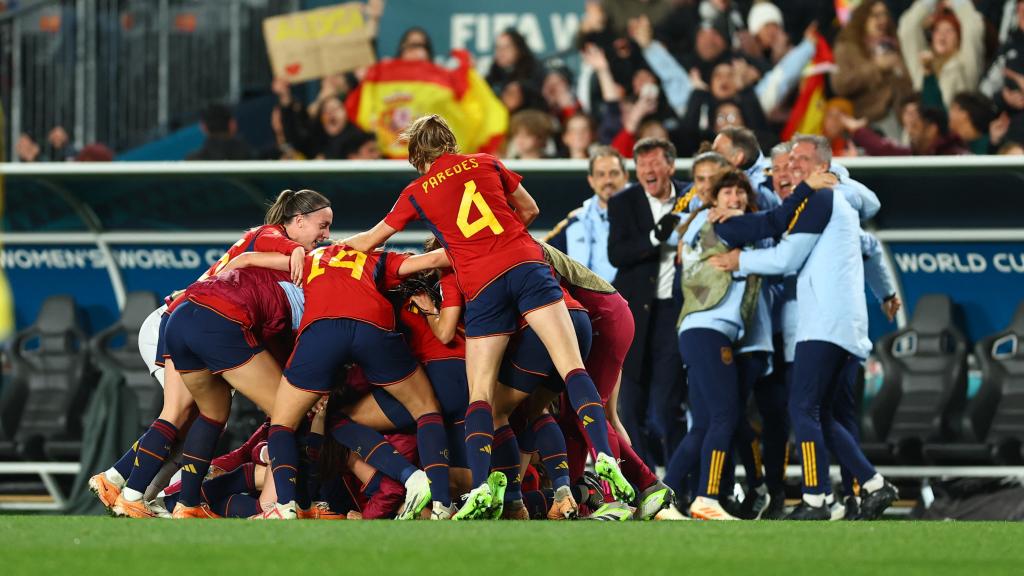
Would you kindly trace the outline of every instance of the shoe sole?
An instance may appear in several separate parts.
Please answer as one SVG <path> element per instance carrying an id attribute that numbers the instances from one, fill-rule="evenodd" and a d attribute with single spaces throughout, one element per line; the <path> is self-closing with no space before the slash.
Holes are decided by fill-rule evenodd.
<path id="1" fill-rule="evenodd" d="M 898 491 L 889 498 L 876 510 L 872 510 L 870 514 L 866 514 L 864 506 L 862 502 L 860 513 L 856 519 L 857 520 L 871 521 L 879 519 L 884 513 L 898 498 Z"/>
<path id="2" fill-rule="evenodd" d="M 88 486 L 90 490 L 99 500 L 109 514 L 113 515 L 112 507 L 116 503 L 116 499 L 121 495 L 119 490 L 116 495 L 113 496 L 113 500 L 107 502 L 103 495 L 104 493 L 100 485 L 100 481 L 97 480 L 96 477 L 91 477 L 88 482 Z"/>
<path id="3" fill-rule="evenodd" d="M 477 491 L 475 494 L 474 492 L 463 506 L 457 513 L 453 515 L 451 519 L 456 521 L 476 519 L 478 517 L 489 508 L 490 492 Z"/>
<path id="4" fill-rule="evenodd" d="M 146 514 L 144 513 L 134 514 L 124 507 L 115 505 L 112 509 L 117 517 L 131 518 L 138 519 L 149 519 L 157 517 L 155 513 Z"/>
<path id="5" fill-rule="evenodd" d="M 656 498 L 660 500 L 658 507 L 649 513 L 641 513 L 638 519 L 646 521 L 651 519 L 659 512 L 672 503 L 668 498 L 668 488 L 664 488 L 648 495 L 640 504 L 637 509 L 642 510 L 646 509 L 651 510 L 647 505 L 653 501 L 651 500 Z"/>
<path id="6" fill-rule="evenodd" d="M 704 513 L 699 510 L 690 509 L 690 517 L 695 520 L 714 521 L 729 521 L 740 520 L 735 517 L 721 517 L 719 513 Z"/>
<path id="7" fill-rule="evenodd" d="M 622 473 L 620 468 L 609 459 L 605 458 L 598 461 L 595 469 L 599 477 L 607 482 L 610 486 L 612 490 L 613 496 L 616 500 L 627 502 L 632 502 L 636 495 L 634 490 Z"/>

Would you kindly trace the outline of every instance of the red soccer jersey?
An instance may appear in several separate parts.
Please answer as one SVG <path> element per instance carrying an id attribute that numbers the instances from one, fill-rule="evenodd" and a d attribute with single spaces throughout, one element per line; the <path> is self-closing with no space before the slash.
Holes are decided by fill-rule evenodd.
<path id="1" fill-rule="evenodd" d="M 428 323 L 427 319 L 412 302 L 408 300 L 400 310 L 400 321 L 406 328 L 407 339 L 413 353 L 419 362 L 424 363 L 436 360 L 455 358 L 465 359 L 465 338 L 464 329 L 460 323 L 451 342 L 446 345 L 436 338 Z M 447 273 L 442 277 L 441 284 L 442 303 L 439 308 L 444 308 L 463 305 L 463 297 L 456 284 L 453 274 Z"/>
<path id="2" fill-rule="evenodd" d="M 216 274 L 232 259 L 245 252 L 275 252 L 290 256 L 291 252 L 302 245 L 288 238 L 282 225 L 263 225 L 249 230 L 215 263 L 198 279 L 202 280 Z"/>
<path id="3" fill-rule="evenodd" d="M 332 318 L 347 318 L 362 321 L 386 330 L 395 330 L 395 320 L 393 307 L 380 291 L 396 287 L 401 282 L 397 271 L 408 255 L 382 251 L 363 253 L 343 245 L 334 245 L 313 250 L 305 259 L 304 278 L 305 310 L 299 328 L 299 333 L 316 320 Z"/>
<path id="4" fill-rule="evenodd" d="M 169 305 L 166 314 L 171 314 L 182 304 L 189 301 L 207 308 L 240 325 L 251 343 L 262 343 L 277 358 L 291 346 L 292 310 L 287 297 L 280 283 L 290 284 L 288 273 L 256 267 L 233 270 L 228 274 L 215 276 L 192 284 L 182 295 Z"/>
<path id="5" fill-rule="evenodd" d="M 384 221 L 395 230 L 403 230 L 411 220 L 423 219 L 444 246 L 455 270 L 460 288 L 468 300 L 472 300 L 490 282 L 514 266 L 527 262 L 544 262 L 543 253 L 509 204 L 509 196 L 520 186 L 521 176 L 509 170 L 496 158 L 487 154 L 445 154 L 434 162 L 429 172 L 407 186 Z"/>

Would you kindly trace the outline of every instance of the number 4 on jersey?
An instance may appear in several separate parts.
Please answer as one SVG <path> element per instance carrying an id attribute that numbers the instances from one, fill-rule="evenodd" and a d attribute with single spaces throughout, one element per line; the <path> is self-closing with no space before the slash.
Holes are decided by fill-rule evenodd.
<path id="1" fill-rule="evenodd" d="M 489 228 L 495 235 L 501 234 L 504 230 L 487 204 L 482 194 L 477 191 L 475 181 L 471 180 L 466 182 L 457 218 L 457 225 L 466 238 L 470 238 L 485 228 Z M 473 222 L 469 222 L 470 209 L 471 205 L 475 206 L 480 213 L 480 217 Z"/>

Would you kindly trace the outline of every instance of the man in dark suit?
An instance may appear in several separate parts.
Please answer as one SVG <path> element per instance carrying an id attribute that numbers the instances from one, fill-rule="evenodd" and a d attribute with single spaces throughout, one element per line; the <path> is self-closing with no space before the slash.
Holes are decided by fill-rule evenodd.
<path id="1" fill-rule="evenodd" d="M 618 270 L 613 284 L 628 302 L 635 321 L 635 338 L 624 365 L 619 398 L 619 415 L 636 451 L 651 467 L 657 462 L 665 463 L 685 433 L 684 403 L 686 394 L 682 361 L 678 350 L 676 323 L 680 310 L 681 298 L 674 299 L 675 257 L 678 236 L 674 230 L 679 221 L 678 213 L 686 208 L 690 198 L 682 197 L 688 183 L 673 178 L 676 148 L 667 140 L 648 138 L 639 141 L 634 148 L 637 182 L 610 198 L 608 210 L 609 226 L 608 259 Z M 662 454 L 653 454 L 645 440 L 648 436 L 661 440 Z"/>

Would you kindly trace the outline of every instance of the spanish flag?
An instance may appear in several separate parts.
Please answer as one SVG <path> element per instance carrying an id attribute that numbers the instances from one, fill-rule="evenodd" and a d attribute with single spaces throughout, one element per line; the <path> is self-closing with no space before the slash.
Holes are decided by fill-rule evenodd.
<path id="1" fill-rule="evenodd" d="M 795 133 L 808 134 L 821 134 L 826 101 L 825 86 L 828 72 L 835 63 L 831 49 L 822 36 L 818 34 L 815 56 L 804 71 L 804 77 L 801 82 L 796 103 L 782 132 L 782 141 L 788 141 Z"/>
<path id="2" fill-rule="evenodd" d="M 357 89 L 347 97 L 346 106 L 349 117 L 363 130 L 374 132 L 385 155 L 391 158 L 407 158 L 407 148 L 398 141 L 399 133 L 415 119 L 426 114 L 438 114 L 444 117 L 455 134 L 463 153 L 494 152 L 500 146 L 508 127 L 508 112 L 486 82 L 471 66 L 469 55 L 464 49 L 451 52 L 458 62 L 456 69 L 445 68 L 430 62 L 393 60 L 385 60 L 371 66 Z"/>

